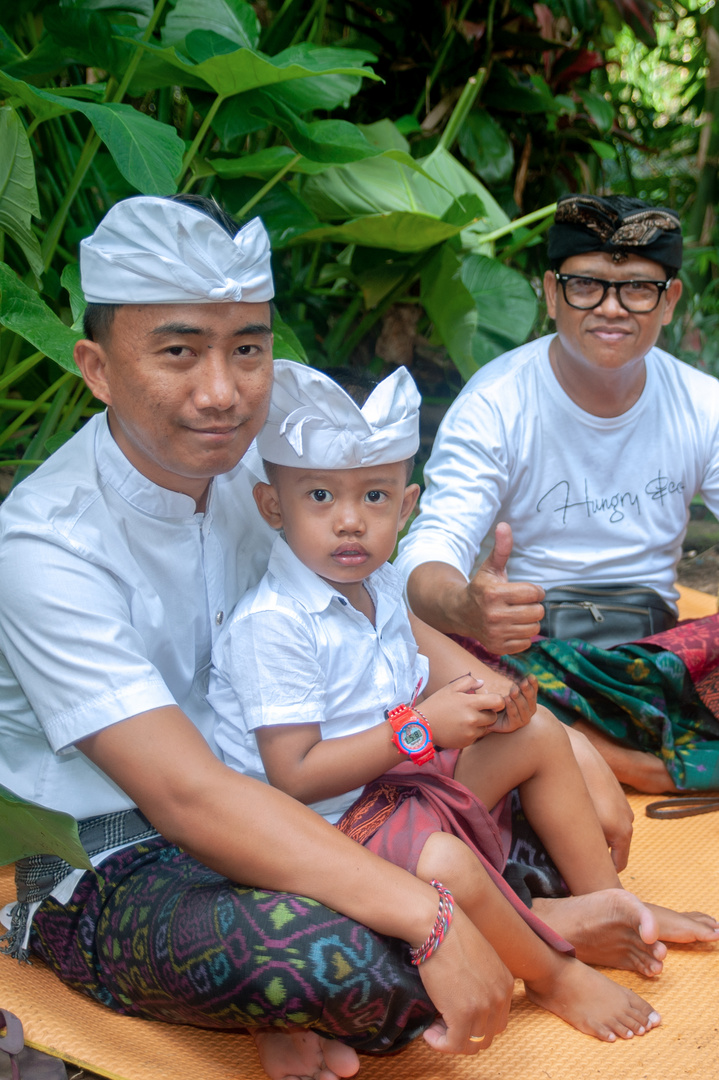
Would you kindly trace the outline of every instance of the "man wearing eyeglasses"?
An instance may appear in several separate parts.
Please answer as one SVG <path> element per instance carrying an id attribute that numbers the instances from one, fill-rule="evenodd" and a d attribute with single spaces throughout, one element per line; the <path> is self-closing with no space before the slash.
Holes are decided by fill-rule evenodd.
<path id="1" fill-rule="evenodd" d="M 473 638 L 496 655 L 521 654 L 540 631 L 546 590 L 569 585 L 648 586 L 669 624 L 676 621 L 675 573 L 692 498 L 700 491 L 711 511 L 719 512 L 719 382 L 655 347 L 662 327 L 670 322 L 683 288 L 677 276 L 683 252 L 679 220 L 675 212 L 623 197 L 566 196 L 559 201 L 548 244 L 549 265 L 543 281 L 548 311 L 556 323 L 556 334 L 535 340 L 490 362 L 471 378 L 442 422 L 425 474 L 426 486 L 419 515 L 402 544 L 397 564 L 406 577 L 410 604 L 417 615 L 440 630 Z M 596 742 L 620 779 L 648 792 L 675 788 L 661 757 Z"/>

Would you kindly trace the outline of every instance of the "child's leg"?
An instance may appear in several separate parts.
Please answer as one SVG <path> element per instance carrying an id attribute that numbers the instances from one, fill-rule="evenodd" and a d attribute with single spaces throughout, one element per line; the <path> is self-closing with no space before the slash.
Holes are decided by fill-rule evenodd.
<path id="1" fill-rule="evenodd" d="M 486 938 L 515 977 L 523 979 L 528 997 L 582 1031 L 605 1041 L 615 1041 L 617 1037 L 630 1038 L 635 1034 L 643 1034 L 661 1021 L 659 1016 L 646 1001 L 575 959 L 556 951 L 539 938 L 495 886 L 474 854 L 457 837 L 436 832 L 427 841 L 418 860 L 417 874 L 425 880 L 438 879 L 451 889 L 457 902 Z"/>
<path id="2" fill-rule="evenodd" d="M 519 787 L 523 810 L 555 863 L 572 893 L 581 894 L 621 886 L 590 797 L 563 726 L 547 713 L 536 713 L 529 724 L 508 734 L 493 733 L 462 751 L 454 778 L 471 790 L 489 807 L 494 806 L 500 798 L 515 787 Z"/>

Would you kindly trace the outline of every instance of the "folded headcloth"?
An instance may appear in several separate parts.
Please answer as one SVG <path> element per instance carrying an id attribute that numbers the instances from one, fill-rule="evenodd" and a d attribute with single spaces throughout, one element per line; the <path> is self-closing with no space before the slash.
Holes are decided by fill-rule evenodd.
<path id="1" fill-rule="evenodd" d="M 376 386 L 361 409 L 345 391 L 329 377 L 305 365 L 286 360 L 275 360 L 275 377 L 268 419 L 257 440 L 257 447 L 263 459 L 277 464 L 312 469 L 341 469 L 392 463 L 412 458 L 419 446 L 419 416 L 420 394 L 407 369 L 401 366 Z"/>
<path id="2" fill-rule="evenodd" d="M 655 207 L 640 200 L 624 196 L 602 197 L 587 195 L 569 195 L 559 199 L 553 224 L 548 231 L 548 254 L 550 266 L 557 270 L 563 261 L 571 256 L 597 251 L 609 253 L 618 262 L 633 254 L 650 259 L 676 271 L 682 265 L 682 238 L 679 216 L 670 209 Z"/>
<path id="3" fill-rule="evenodd" d="M 93 234 L 80 243 L 81 283 L 87 302 L 102 304 L 157 303 L 260 302 L 269 300 L 274 296 L 268 235 L 259 218 L 254 218 L 232 237 L 213 219 L 195 208 L 169 199 L 140 196 L 121 201 L 111 208 Z"/>

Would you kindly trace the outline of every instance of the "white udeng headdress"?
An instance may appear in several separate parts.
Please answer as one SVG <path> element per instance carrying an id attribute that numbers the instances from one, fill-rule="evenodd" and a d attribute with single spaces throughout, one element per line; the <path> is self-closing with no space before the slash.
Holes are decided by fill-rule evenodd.
<path id="1" fill-rule="evenodd" d="M 165 198 L 138 196 L 121 201 L 111 208 L 93 234 L 80 243 L 81 283 L 87 302 L 101 304 L 234 302 L 261 302 L 270 300 L 274 294 L 270 260 L 269 238 L 260 218 L 254 218 L 232 237 L 213 219 L 194 207 Z"/>
<path id="2" fill-rule="evenodd" d="M 275 377 L 267 422 L 257 438 L 257 447 L 263 459 L 276 464 L 313 469 L 341 469 L 393 463 L 411 458 L 419 447 L 419 407 L 421 399 L 415 383 L 405 367 L 400 367 L 375 387 L 362 408 L 331 378 L 308 366 L 288 360 L 275 360 Z"/>

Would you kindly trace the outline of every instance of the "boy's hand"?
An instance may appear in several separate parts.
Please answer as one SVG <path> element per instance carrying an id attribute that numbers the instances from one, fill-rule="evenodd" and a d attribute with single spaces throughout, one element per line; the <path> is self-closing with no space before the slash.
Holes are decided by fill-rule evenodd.
<path id="1" fill-rule="evenodd" d="M 420 708 L 430 723 L 435 743 L 440 747 L 461 749 L 472 744 L 495 727 L 498 714 L 506 711 L 508 698 L 498 694 L 476 693 L 484 684 L 469 674 L 456 679 L 422 701 Z"/>
<path id="2" fill-rule="evenodd" d="M 488 731 L 503 733 L 509 733 L 527 724 L 536 711 L 538 683 L 535 675 L 528 675 L 518 684 L 513 684 L 508 695 L 504 697 L 505 707 L 496 718 L 495 722 Z"/>

